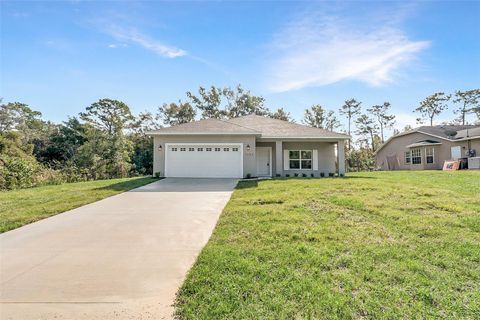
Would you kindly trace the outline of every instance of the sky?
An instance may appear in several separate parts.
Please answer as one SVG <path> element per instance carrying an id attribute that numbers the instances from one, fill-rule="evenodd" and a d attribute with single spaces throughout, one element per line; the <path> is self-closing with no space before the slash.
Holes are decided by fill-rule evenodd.
<path id="1" fill-rule="evenodd" d="M 480 87 L 480 1 L 365 2 L 237 1 L 186 2 L 80 1 L 0 1 L 1 11 L 1 71 L 0 94 L 4 102 L 22 101 L 42 113 L 44 119 L 59 122 L 76 115 L 98 99 L 107 98 L 123 100 L 135 114 L 146 110 L 154 112 L 161 104 L 187 99 L 185 91 L 197 91 L 199 86 L 234 86 L 239 84 L 266 99 L 266 106 L 273 109 L 283 107 L 297 120 L 302 119 L 304 110 L 316 103 L 330 110 L 338 110 L 346 99 L 355 98 L 362 102 L 363 109 L 388 100 L 397 119 L 397 129 L 408 124 L 414 126 L 417 115 L 412 112 L 426 96 L 438 91 L 449 93 Z M 449 110 L 440 116 L 436 122 L 453 120 L 452 105 Z"/>

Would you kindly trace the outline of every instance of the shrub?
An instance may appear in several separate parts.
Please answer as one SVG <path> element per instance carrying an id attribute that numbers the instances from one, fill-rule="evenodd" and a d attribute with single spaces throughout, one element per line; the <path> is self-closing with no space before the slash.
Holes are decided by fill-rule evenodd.
<path id="1" fill-rule="evenodd" d="M 322 171 L 320 174 L 320 177 L 324 177 L 325 175 L 324 171 L 323 173 Z"/>
<path id="2" fill-rule="evenodd" d="M 298 173 L 294 173 L 294 176 L 297 177 L 300 175 Z"/>
<path id="3" fill-rule="evenodd" d="M 329 177 L 334 177 L 336 175 L 333 173 L 329 173 Z"/>
<path id="4" fill-rule="evenodd" d="M 315 177 L 314 173 L 311 173 L 311 176 L 312 178 Z"/>
<path id="5" fill-rule="evenodd" d="M 40 167 L 37 163 L 28 159 L 6 156 L 7 155 L 0 157 L 0 189 L 11 189 L 24 188 L 33 186 L 35 182 L 34 178 Z"/>
<path id="6" fill-rule="evenodd" d="M 306 178 L 308 176 L 306 175 L 308 174 L 304 173 L 303 172 L 302 177 Z"/>
<path id="7" fill-rule="evenodd" d="M 290 177 L 290 173 L 289 175 L 288 173 L 284 176 L 289 177 Z"/>
<path id="8" fill-rule="evenodd" d="M 340 177 L 344 177 L 345 176 L 344 173 L 340 173 Z"/>
<path id="9" fill-rule="evenodd" d="M 156 178 L 160 178 L 161 176 L 161 172 L 155 172 L 155 174 L 154 174 Z"/>
<path id="10" fill-rule="evenodd" d="M 276 177 L 281 177 L 281 174 L 276 174 Z"/>
<path id="11" fill-rule="evenodd" d="M 247 173 L 246 176 L 247 179 L 250 179 L 251 178 L 251 174 L 249 173 Z"/>

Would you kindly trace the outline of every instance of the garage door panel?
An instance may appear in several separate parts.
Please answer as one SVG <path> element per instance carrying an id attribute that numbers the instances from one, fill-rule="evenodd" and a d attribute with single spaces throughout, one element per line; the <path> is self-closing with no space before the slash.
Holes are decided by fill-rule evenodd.
<path id="1" fill-rule="evenodd" d="M 231 178 L 241 178 L 243 175 L 241 146 L 237 144 L 219 145 L 201 144 L 203 145 L 178 145 L 172 144 L 167 147 L 166 162 L 166 177 L 193 177 L 206 178 L 215 177 L 222 178 L 226 177 Z"/>

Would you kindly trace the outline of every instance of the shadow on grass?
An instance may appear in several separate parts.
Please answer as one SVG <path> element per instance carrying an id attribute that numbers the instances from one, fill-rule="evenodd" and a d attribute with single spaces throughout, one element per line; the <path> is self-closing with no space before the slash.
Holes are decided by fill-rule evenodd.
<path id="1" fill-rule="evenodd" d="M 144 177 L 138 179 L 120 182 L 102 187 L 96 188 L 96 190 L 105 190 L 122 191 L 126 191 L 143 186 L 145 185 L 159 180 L 158 178 L 148 177 Z"/>
<path id="2" fill-rule="evenodd" d="M 243 180 L 239 181 L 236 187 L 236 189 L 243 189 L 250 188 L 254 188 L 258 186 L 258 180 L 254 179 L 256 180 Z"/>

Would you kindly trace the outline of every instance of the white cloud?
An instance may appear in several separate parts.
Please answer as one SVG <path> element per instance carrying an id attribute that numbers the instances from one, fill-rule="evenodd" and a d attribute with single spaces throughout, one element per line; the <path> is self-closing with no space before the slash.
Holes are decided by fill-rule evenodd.
<path id="1" fill-rule="evenodd" d="M 268 68 L 268 84 L 271 89 L 278 92 L 293 90 L 308 86 L 322 86 L 345 80 L 354 80 L 361 81 L 374 86 L 382 85 L 393 81 L 396 71 L 407 64 L 422 50 L 428 47 L 430 43 L 426 41 L 415 41 L 409 40 L 401 29 L 390 23 L 383 21 L 371 22 L 367 18 L 354 24 L 349 20 L 343 20 L 335 16 L 328 16 L 314 13 L 310 13 L 297 21 L 290 24 L 274 37 L 270 47 L 274 53 Z"/>
<path id="2" fill-rule="evenodd" d="M 186 51 L 175 47 L 164 44 L 159 41 L 149 37 L 134 29 L 127 29 L 121 28 L 117 26 L 111 26 L 106 30 L 109 34 L 119 41 L 137 44 L 146 49 L 152 51 L 161 56 L 170 58 L 174 58 L 184 56 L 188 53 Z M 109 48 L 115 48 L 110 45 Z"/>

